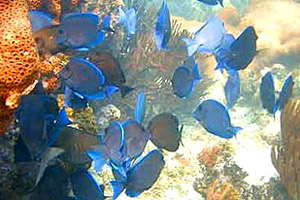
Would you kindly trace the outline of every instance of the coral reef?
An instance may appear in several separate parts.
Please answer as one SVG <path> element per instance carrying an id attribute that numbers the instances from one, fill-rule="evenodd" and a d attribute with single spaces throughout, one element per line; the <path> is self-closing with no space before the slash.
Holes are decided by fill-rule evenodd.
<path id="1" fill-rule="evenodd" d="M 282 142 L 276 147 L 274 146 L 272 150 L 272 160 L 274 165 L 278 171 L 280 175 L 281 181 L 287 189 L 290 196 L 295 199 L 299 199 L 300 195 L 300 186 L 299 182 L 300 178 L 300 161 L 299 159 L 300 157 L 298 148 L 300 144 L 300 109 L 300 99 L 291 99 L 286 105 L 283 110 L 281 114 L 281 136 Z"/>

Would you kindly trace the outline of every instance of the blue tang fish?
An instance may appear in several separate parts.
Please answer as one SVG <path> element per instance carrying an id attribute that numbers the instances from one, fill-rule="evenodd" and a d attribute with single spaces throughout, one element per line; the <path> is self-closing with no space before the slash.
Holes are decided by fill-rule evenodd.
<path id="1" fill-rule="evenodd" d="M 167 45 L 170 39 L 172 30 L 171 31 L 171 26 L 170 15 L 166 0 L 163 0 L 163 3 L 158 13 L 155 30 L 155 38 L 156 46 L 159 51 L 167 48 Z"/>
<path id="2" fill-rule="evenodd" d="M 125 24 L 127 32 L 130 35 L 134 35 L 136 33 L 137 25 L 137 14 L 134 8 L 129 9 L 125 11 L 120 7 L 119 8 L 119 18 L 118 23 L 123 24 Z"/>
<path id="3" fill-rule="evenodd" d="M 113 187 L 113 199 L 115 199 L 121 194 L 123 190 L 125 190 L 125 194 L 130 197 L 136 197 L 146 190 L 150 189 L 155 182 L 158 178 L 165 164 L 164 158 L 162 152 L 159 150 L 153 150 L 133 165 L 127 172 L 127 180 L 120 180 L 112 181 L 111 183 Z"/>
<path id="4" fill-rule="evenodd" d="M 33 32 L 37 32 L 39 30 L 43 28 L 48 27 L 52 25 L 52 16 L 47 13 L 40 11 L 31 10 L 30 12 L 29 10 L 29 15 L 32 28 Z"/>
<path id="5" fill-rule="evenodd" d="M 66 107 L 71 107 L 73 109 L 82 109 L 87 108 L 87 106 L 88 100 L 85 98 L 82 99 L 82 98 L 78 96 L 67 86 L 65 88 L 65 97 L 64 102 Z"/>
<path id="6" fill-rule="evenodd" d="M 142 123 L 145 116 L 146 104 L 146 96 L 145 92 L 139 92 L 139 93 L 136 99 L 135 110 L 135 120 L 139 123 L 141 124 Z"/>
<path id="7" fill-rule="evenodd" d="M 223 2 L 223 0 L 197 0 L 200 2 L 204 3 L 208 5 L 215 5 L 219 4 L 223 7 L 224 7 Z"/>
<path id="8" fill-rule="evenodd" d="M 59 76 L 62 81 L 71 89 L 72 89 L 77 96 L 83 99 L 85 98 L 89 100 L 102 99 L 106 97 L 110 97 L 111 94 L 119 89 L 116 87 L 111 86 L 104 87 L 105 82 L 105 78 L 101 70 L 92 63 L 84 59 L 78 58 L 72 58 L 68 64 L 59 72 Z"/>
<path id="9" fill-rule="evenodd" d="M 52 145 L 59 135 L 61 128 L 71 123 L 67 118 L 64 109 L 59 113 L 59 109 L 57 101 L 54 97 L 41 95 L 30 94 L 28 95 L 22 96 L 21 100 L 15 114 L 18 120 L 18 124 L 20 128 L 22 138 L 28 149 L 33 159 L 40 157 L 47 147 Z"/>
<path id="10" fill-rule="evenodd" d="M 241 89 L 239 73 L 238 72 L 234 72 L 230 74 L 225 85 L 225 95 L 228 109 L 233 107 L 233 106 L 236 102 L 238 99 L 240 95 L 240 91 Z"/>
<path id="11" fill-rule="evenodd" d="M 275 91 L 274 82 L 272 74 L 272 72 L 267 72 L 262 78 L 260 86 L 260 96 L 263 108 L 268 110 L 267 111 L 271 114 L 273 114 L 274 110 L 275 102 Z"/>
<path id="12" fill-rule="evenodd" d="M 215 70 L 216 70 L 220 69 L 223 74 L 223 69 L 230 70 L 226 65 L 226 63 L 228 60 L 229 51 L 230 47 L 235 40 L 235 37 L 231 34 L 225 34 L 222 42 L 220 46 L 215 50 L 214 55 L 217 62 L 218 63 L 216 67 L 215 66 Z"/>
<path id="13" fill-rule="evenodd" d="M 195 62 L 193 67 L 192 70 L 186 64 L 182 66 L 177 67 L 174 72 L 172 79 L 172 85 L 174 94 L 180 98 L 186 99 L 192 92 L 193 91 L 196 84 L 201 78 L 200 74 L 199 73 L 197 63 Z"/>
<path id="14" fill-rule="evenodd" d="M 218 101 L 211 99 L 203 101 L 201 104 L 200 103 L 194 112 L 193 115 L 208 132 L 219 137 L 227 139 L 232 138 L 232 137 L 237 135 L 237 133 L 243 128 L 239 127 L 232 127 L 231 122 L 229 114 L 225 106 Z"/>
<path id="15" fill-rule="evenodd" d="M 70 180 L 73 192 L 77 200 L 104 200 L 105 198 L 103 191 L 88 171 L 83 169 L 78 169 L 78 170 L 70 175 Z"/>
<path id="16" fill-rule="evenodd" d="M 222 20 L 216 17 L 210 17 L 204 24 L 195 34 L 195 39 L 187 38 L 182 38 L 182 40 L 186 43 L 187 51 L 188 56 L 192 56 L 197 50 L 200 53 L 212 53 L 221 45 L 224 35 L 226 31 L 224 24 Z"/>
<path id="17" fill-rule="evenodd" d="M 226 65 L 230 68 L 234 70 L 242 70 L 244 69 L 250 64 L 257 53 L 257 50 L 256 41 L 258 37 L 255 32 L 255 30 L 253 26 L 248 26 L 239 36 L 232 44 L 230 47 L 230 49 L 226 63 Z"/>
<path id="18" fill-rule="evenodd" d="M 281 90 L 278 98 L 276 102 L 274 107 L 274 111 L 273 113 L 275 114 L 277 110 L 282 110 L 287 102 L 292 97 L 293 87 L 294 84 L 292 75 L 289 75 L 286 79 L 283 86 Z"/>
<path id="19" fill-rule="evenodd" d="M 178 117 L 174 115 L 171 113 L 162 113 L 153 117 L 148 124 L 147 129 L 150 132 L 151 136 L 151 140 L 154 145 L 158 148 L 160 149 L 164 149 L 168 151 L 174 152 L 178 150 L 181 140 L 182 131 L 183 129 L 183 125 L 179 130 L 179 122 Z"/>
<path id="20" fill-rule="evenodd" d="M 60 24 L 58 29 L 58 33 L 56 37 L 56 44 L 62 44 L 71 48 L 81 48 L 85 47 L 89 48 L 99 44 L 104 41 L 104 32 L 98 29 L 99 18 L 97 15 L 90 13 L 72 13 L 74 14 L 69 14 L 63 17 Z"/>

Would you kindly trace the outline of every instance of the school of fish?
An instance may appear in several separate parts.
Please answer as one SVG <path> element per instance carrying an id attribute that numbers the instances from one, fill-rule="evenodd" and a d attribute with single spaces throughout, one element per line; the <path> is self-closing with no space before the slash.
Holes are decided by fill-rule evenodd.
<path id="1" fill-rule="evenodd" d="M 148 124 L 144 124 L 147 104 L 147 96 L 145 91 L 139 91 L 136 98 L 134 115 L 124 121 L 115 121 L 105 128 L 104 133 L 97 135 L 79 129 L 72 126 L 72 121 L 68 119 L 65 108 L 69 107 L 75 110 L 87 108 L 90 101 L 111 100 L 112 95 L 119 92 L 123 98 L 136 89 L 126 84 L 126 77 L 117 59 L 109 52 L 97 49 L 98 45 L 105 43 L 107 34 L 114 32 L 111 22 L 111 14 L 107 15 L 102 21 L 96 13 L 69 13 L 61 16 L 60 23 L 54 23 L 51 14 L 41 11 L 32 10 L 29 15 L 36 42 L 40 53 L 53 55 L 57 53 L 71 50 L 85 56 L 73 56 L 58 74 L 62 88 L 61 92 L 65 97 L 64 107 L 60 109 L 56 97 L 44 91 L 42 81 L 38 82 L 33 91 L 22 97 L 15 114 L 21 133 L 15 146 L 15 163 L 40 161 L 35 186 L 30 197 L 30 200 L 47 199 L 46 195 L 51 195 L 52 199 L 62 200 L 69 199 L 92 200 L 99 200 L 109 198 L 104 194 L 104 185 L 99 185 L 88 170 L 92 166 L 99 173 L 105 165 L 109 166 L 115 178 L 111 182 L 113 193 L 112 199 L 116 199 L 124 191 L 127 196 L 136 197 L 152 187 L 157 180 L 165 165 L 163 151 L 176 152 L 180 146 L 184 126 L 174 113 L 164 112 L 152 117 Z M 208 54 L 213 55 L 217 63 L 215 69 L 227 74 L 228 78 L 224 88 L 226 100 L 226 106 L 214 99 L 207 99 L 201 102 L 191 114 L 203 127 L 208 133 L 221 138 L 228 139 L 235 137 L 243 128 L 232 124 L 229 111 L 240 98 L 242 80 L 239 75 L 241 70 L 246 70 L 258 52 L 256 44 L 258 37 L 253 26 L 248 26 L 236 37 L 227 31 L 224 23 L 219 17 L 211 16 L 194 34 L 193 38 L 186 37 L 182 38 L 186 48 L 186 58 L 181 66 L 176 66 L 171 78 L 173 93 L 176 97 L 184 100 L 189 98 L 193 93 L 197 84 L 201 84 L 202 75 L 198 69 L 198 64 L 195 59 L 195 54 Z M 272 72 L 268 72 L 262 77 L 260 87 L 260 95 L 263 108 L 273 115 L 278 111 L 282 110 L 292 95 L 293 85 L 293 75 L 287 77 L 277 98 L 276 96 Z M 167 0 L 163 0 L 162 4 L 157 14 L 153 37 L 155 41 L 157 51 L 173 51 L 169 43 L 172 32 L 170 16 Z M 131 40 L 133 35 L 137 34 L 138 17 L 136 9 L 126 6 L 117 8 L 118 18 L 117 24 L 125 29 L 125 40 Z M 202 4 L 209 6 L 224 6 L 222 0 L 197 0 Z M 144 155 L 143 153 L 148 141 L 152 142 L 157 148 Z M 61 162 L 52 162 L 58 158 Z"/>

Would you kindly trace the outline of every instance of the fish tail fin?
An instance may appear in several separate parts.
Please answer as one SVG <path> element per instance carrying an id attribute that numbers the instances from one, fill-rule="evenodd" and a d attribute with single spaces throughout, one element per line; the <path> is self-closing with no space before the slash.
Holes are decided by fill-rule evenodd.
<path id="1" fill-rule="evenodd" d="M 72 124 L 72 121 L 69 120 L 66 113 L 65 108 L 64 106 L 63 108 L 58 115 L 56 119 L 56 122 L 53 129 L 49 132 L 48 131 L 47 138 L 47 144 L 48 146 L 52 146 L 58 138 L 60 134 L 62 128 L 70 124 Z"/>
<path id="2" fill-rule="evenodd" d="M 122 192 L 125 188 L 125 181 L 120 181 L 114 180 L 116 181 L 111 181 L 111 184 L 113 188 L 113 200 L 115 200 Z"/>
<path id="3" fill-rule="evenodd" d="M 93 47 L 98 45 L 102 43 L 105 39 L 105 32 L 103 30 L 99 30 L 101 31 L 98 31 L 96 38 L 96 39 L 87 45 L 88 48 L 93 48 Z"/>
<path id="4" fill-rule="evenodd" d="M 106 163 L 106 159 L 107 160 L 104 155 L 104 154 L 97 150 L 89 150 L 91 151 L 87 151 L 86 153 L 93 161 L 92 163 L 94 167 L 96 172 L 100 172 Z"/>
<path id="5" fill-rule="evenodd" d="M 273 108 L 273 113 L 272 113 L 274 117 L 275 120 L 275 115 L 277 111 L 279 108 L 279 103 L 277 100 Z"/>
<path id="6" fill-rule="evenodd" d="M 231 127 L 231 131 L 233 134 L 235 138 L 238 133 L 239 132 L 244 129 L 241 127 Z"/>
<path id="7" fill-rule="evenodd" d="M 123 166 L 117 166 L 112 162 L 110 160 L 109 165 L 110 167 L 119 173 L 119 176 L 120 174 L 125 181 L 127 178 L 127 171 L 125 167 Z"/>
<path id="8" fill-rule="evenodd" d="M 129 86 L 123 85 L 124 86 L 120 87 L 120 90 L 122 98 L 124 98 L 127 94 L 133 90 L 134 90 L 134 88 Z"/>
<path id="9" fill-rule="evenodd" d="M 223 0 L 218 0 L 219 4 L 223 7 L 224 7 Z"/>
<path id="10" fill-rule="evenodd" d="M 182 41 L 184 41 L 186 45 L 187 49 L 188 56 L 191 56 L 197 51 L 198 45 L 195 40 L 194 40 L 190 38 L 184 37 L 186 38 L 182 38 Z"/>
<path id="11" fill-rule="evenodd" d="M 199 80 L 202 78 L 199 72 L 197 63 L 195 63 L 193 68 L 192 72 L 194 79 L 198 81 Z"/>
<path id="12" fill-rule="evenodd" d="M 109 99 L 111 97 L 113 93 L 118 92 L 120 89 L 118 87 L 111 85 L 112 86 L 107 86 L 106 89 L 106 94 Z"/>
<path id="13" fill-rule="evenodd" d="M 118 12 L 119 10 L 119 16 L 118 23 L 120 24 L 124 24 L 122 23 L 126 22 L 127 18 L 127 16 L 123 9 L 120 7 L 119 8 Z"/>
<path id="14" fill-rule="evenodd" d="M 214 69 L 215 70 L 220 70 L 223 75 L 224 69 L 224 64 L 223 64 L 219 62 Z"/>
<path id="15" fill-rule="evenodd" d="M 66 112 L 65 107 L 62 108 L 64 109 L 62 109 L 57 117 L 57 123 L 58 127 L 62 127 L 67 126 L 67 125 L 72 124 L 72 121 L 69 120 Z"/>
<path id="16" fill-rule="evenodd" d="M 181 125 L 179 132 L 180 134 L 180 141 L 179 139 L 180 144 L 184 147 L 184 145 L 182 141 L 182 134 L 184 126 L 185 125 Z"/>

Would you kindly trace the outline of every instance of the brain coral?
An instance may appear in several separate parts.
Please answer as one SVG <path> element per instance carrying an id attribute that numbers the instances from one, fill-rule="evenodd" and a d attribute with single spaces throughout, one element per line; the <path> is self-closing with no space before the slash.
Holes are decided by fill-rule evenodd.
<path id="1" fill-rule="evenodd" d="M 38 76 L 39 60 L 38 52 L 36 44 L 34 40 L 28 15 L 28 10 L 24 1 L 25 0 L 0 0 L 0 134 L 4 131 L 7 123 L 9 123 L 13 109 L 17 105 L 7 101 L 12 99 L 13 102 L 17 102 L 18 97 L 25 91 L 25 89 L 33 85 Z M 10 104 L 11 108 L 5 106 Z"/>

